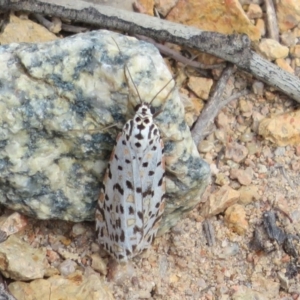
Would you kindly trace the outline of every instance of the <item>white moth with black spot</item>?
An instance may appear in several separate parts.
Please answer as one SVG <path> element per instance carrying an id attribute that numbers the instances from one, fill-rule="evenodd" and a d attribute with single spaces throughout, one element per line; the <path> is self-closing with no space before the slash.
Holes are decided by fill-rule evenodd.
<path id="1" fill-rule="evenodd" d="M 101 191 L 96 212 L 96 227 L 99 243 L 103 245 L 104 249 L 114 257 L 117 261 L 126 261 L 137 255 L 150 246 L 156 235 L 164 209 L 165 187 L 165 170 L 164 147 L 159 130 L 153 120 L 155 116 L 154 110 L 151 104 L 155 97 L 173 80 L 171 79 L 153 98 L 149 103 L 142 102 L 137 89 L 136 90 L 141 102 L 135 108 L 135 116 L 125 124 L 122 131 L 117 138 L 116 144 L 112 152 L 103 182 L 104 187 Z M 130 78 L 135 86 L 129 71 L 127 67 Z"/>

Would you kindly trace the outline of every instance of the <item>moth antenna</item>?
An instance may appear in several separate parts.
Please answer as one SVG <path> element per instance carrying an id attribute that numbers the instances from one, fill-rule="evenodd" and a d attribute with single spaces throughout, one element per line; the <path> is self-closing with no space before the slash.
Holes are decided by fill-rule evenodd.
<path id="1" fill-rule="evenodd" d="M 152 104 L 152 103 L 155 99 L 161 92 L 162 91 L 164 90 L 167 85 L 168 87 L 168 85 L 174 78 L 172 77 L 160 90 L 156 93 L 149 103 Z M 173 90 L 176 85 L 176 82 L 174 86 L 167 95 L 166 98 L 168 97 Z"/>
<path id="2" fill-rule="evenodd" d="M 154 100 L 165 87 L 169 85 L 168 84 L 173 80 L 177 80 L 176 79 L 179 74 L 179 72 L 176 73 L 178 74 L 176 74 L 161 88 L 151 100 L 150 103 L 151 104 Z M 174 89 L 176 86 L 176 81 L 174 85 L 174 86 L 169 92 L 165 98 L 166 100 L 170 94 Z M 190 59 L 192 61 L 196 59 L 199 55 L 200 54 L 196 55 Z M 184 71 L 187 66 L 187 64 L 185 64 L 183 68 Z M 154 114 L 154 116 L 156 116 L 161 112 L 157 112 L 159 113 Z"/>
<path id="3" fill-rule="evenodd" d="M 125 63 L 124 67 L 126 68 L 131 80 L 136 91 L 139 99 L 140 103 L 142 103 L 142 100 L 140 94 L 136 85 L 129 70 L 129 69 Z M 112 38 L 116 45 L 121 55 L 122 55 L 122 52 L 115 39 L 112 36 Z M 127 81 L 128 83 L 128 79 L 125 71 L 124 69 L 124 74 Z"/>

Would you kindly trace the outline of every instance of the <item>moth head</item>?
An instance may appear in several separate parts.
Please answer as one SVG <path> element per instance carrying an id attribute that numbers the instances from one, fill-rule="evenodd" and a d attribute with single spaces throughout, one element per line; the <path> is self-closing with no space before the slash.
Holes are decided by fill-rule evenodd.
<path id="1" fill-rule="evenodd" d="M 144 117 L 151 117 L 155 114 L 155 110 L 153 106 L 151 104 L 144 102 L 142 102 L 135 106 L 135 108 L 136 114 L 137 114 L 143 118 Z"/>

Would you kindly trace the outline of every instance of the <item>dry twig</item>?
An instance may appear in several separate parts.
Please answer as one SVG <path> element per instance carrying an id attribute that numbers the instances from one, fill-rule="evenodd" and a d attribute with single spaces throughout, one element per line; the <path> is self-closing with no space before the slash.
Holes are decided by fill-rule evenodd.
<path id="1" fill-rule="evenodd" d="M 157 47 L 161 53 L 172 58 L 177 61 L 182 63 L 186 66 L 190 66 L 195 68 L 204 69 L 212 69 L 224 67 L 225 64 L 223 63 L 216 64 L 210 65 L 203 64 L 194 60 L 190 59 L 187 58 L 182 55 L 176 51 L 162 44 L 158 43 L 152 39 L 144 36 L 138 35 L 136 35 L 137 38 L 148 42 L 151 43 Z"/>
<path id="2" fill-rule="evenodd" d="M 40 14 L 35 13 L 33 15 L 36 20 L 50 31 L 54 33 L 58 33 L 62 30 L 61 29 L 62 24 L 60 20 L 61 19 L 55 18 L 53 22 L 50 21 Z"/>
<path id="3" fill-rule="evenodd" d="M 239 93 L 235 94 L 228 98 L 222 98 L 223 93 L 226 85 L 234 69 L 233 65 L 228 65 L 224 70 L 218 82 L 212 95 L 206 104 L 200 115 L 197 120 L 192 130 L 191 131 L 193 139 L 197 146 L 201 140 L 202 141 L 208 133 L 207 129 L 209 128 L 210 124 L 212 124 L 220 109 L 233 100 L 238 98 L 250 92 L 246 90 Z"/>
<path id="4" fill-rule="evenodd" d="M 26 11 L 65 18 L 77 22 L 82 22 L 106 28 L 127 32 L 133 35 L 144 35 L 155 39 L 159 41 L 165 41 L 193 48 L 203 52 L 217 56 L 234 64 L 241 69 L 252 74 L 257 78 L 272 86 L 273 86 L 298 102 L 300 102 L 300 79 L 263 58 L 251 50 L 249 38 L 245 35 L 226 35 L 214 32 L 208 32 L 187 26 L 136 13 L 120 10 L 107 6 L 103 6 L 80 0 L 75 1 L 67 0 L 0 0 L 0 10 L 5 11 L 11 10 L 18 11 Z"/>
<path id="5" fill-rule="evenodd" d="M 90 29 L 86 27 L 77 26 L 69 24 L 64 24 L 63 22 L 62 26 L 62 30 L 67 32 L 78 33 L 86 32 Z"/>
<path id="6" fill-rule="evenodd" d="M 276 13 L 274 5 L 273 0 L 265 0 L 266 11 L 267 25 L 268 37 L 277 41 L 279 41 L 279 31 L 277 22 Z"/>

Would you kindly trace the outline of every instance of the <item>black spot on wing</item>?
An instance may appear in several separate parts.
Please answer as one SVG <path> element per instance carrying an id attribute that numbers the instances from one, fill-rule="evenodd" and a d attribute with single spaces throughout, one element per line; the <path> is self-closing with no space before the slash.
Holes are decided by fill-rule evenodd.
<path id="1" fill-rule="evenodd" d="M 132 215 L 134 214 L 134 208 L 131 206 L 129 206 L 129 214 Z"/>
<path id="2" fill-rule="evenodd" d="M 142 134 L 141 133 L 140 131 L 139 133 L 135 135 L 135 138 L 138 140 L 143 140 L 144 138 Z"/>
<path id="3" fill-rule="evenodd" d="M 136 234 L 138 232 L 142 233 L 142 229 L 136 225 L 135 226 L 133 230 L 134 234 Z"/>
<path id="4" fill-rule="evenodd" d="M 133 190 L 133 186 L 131 182 L 128 180 L 126 180 L 126 187 L 131 190 Z"/>
<path id="5" fill-rule="evenodd" d="M 112 175 L 110 167 L 108 169 L 108 176 L 111 180 L 112 179 Z"/>
<path id="6" fill-rule="evenodd" d="M 125 241 L 125 234 L 123 229 L 121 232 L 120 239 L 120 241 L 123 242 Z"/>
<path id="7" fill-rule="evenodd" d="M 137 124 L 137 128 L 140 130 L 144 130 L 146 128 L 144 124 L 142 123 L 138 125 Z"/>
<path id="8" fill-rule="evenodd" d="M 129 136 L 132 136 L 132 133 L 134 121 L 132 120 L 130 120 L 130 125 Z"/>
<path id="9" fill-rule="evenodd" d="M 143 220 L 143 214 L 140 210 L 137 214 L 140 219 Z"/>
<path id="10" fill-rule="evenodd" d="M 158 184 L 158 186 L 162 186 L 164 176 L 162 176 L 159 181 Z"/>
<path id="11" fill-rule="evenodd" d="M 143 198 L 145 198 L 149 195 L 152 196 L 154 192 L 153 192 L 151 188 L 148 188 L 147 190 L 142 193 Z"/>
<path id="12" fill-rule="evenodd" d="M 121 184 L 117 183 L 113 186 L 113 190 L 114 189 L 118 190 L 121 195 L 124 195 L 124 191 L 120 185 Z"/>
<path id="13" fill-rule="evenodd" d="M 155 125 L 153 124 L 155 123 L 151 124 L 149 129 L 148 136 L 149 141 L 151 138 L 152 132 Z"/>

